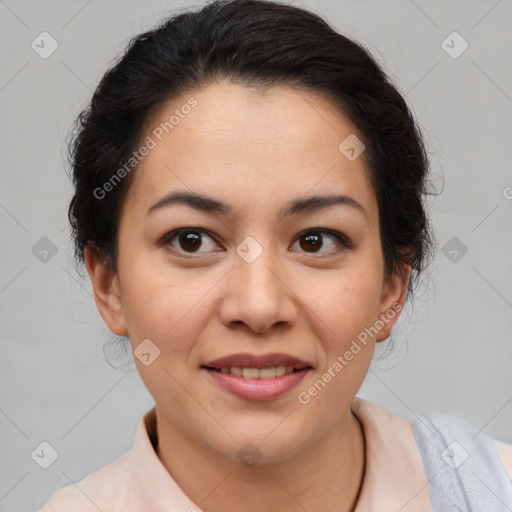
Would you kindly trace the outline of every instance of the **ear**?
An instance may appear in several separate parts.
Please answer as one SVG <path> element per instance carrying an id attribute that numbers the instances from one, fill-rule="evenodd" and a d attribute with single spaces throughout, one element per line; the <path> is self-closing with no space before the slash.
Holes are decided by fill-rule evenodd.
<path id="1" fill-rule="evenodd" d="M 384 280 L 381 297 L 381 303 L 380 318 L 384 324 L 383 328 L 379 332 L 375 338 L 376 342 L 380 342 L 386 340 L 389 336 L 392 328 L 398 319 L 403 308 L 407 297 L 407 290 L 411 272 L 411 265 L 402 264 L 401 273 L 396 273 Z"/>
<path id="2" fill-rule="evenodd" d="M 84 254 L 87 271 L 91 280 L 95 300 L 98 310 L 109 329 L 115 334 L 121 336 L 127 336 L 128 332 L 126 326 L 122 304 L 118 275 L 113 271 L 109 269 L 104 259 L 100 258 L 97 249 L 89 245 L 85 247 Z"/>

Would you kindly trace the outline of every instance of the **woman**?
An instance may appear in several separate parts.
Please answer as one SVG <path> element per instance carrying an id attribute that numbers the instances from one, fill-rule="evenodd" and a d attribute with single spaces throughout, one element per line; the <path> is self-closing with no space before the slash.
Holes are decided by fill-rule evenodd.
<path id="1" fill-rule="evenodd" d="M 391 511 L 504 510 L 512 505 L 510 446 L 495 442 L 462 420 L 451 416 L 420 417 L 411 423 L 356 396 L 368 370 L 376 344 L 385 341 L 432 254 L 433 241 L 424 208 L 428 162 L 420 131 L 403 99 L 365 49 L 335 31 L 316 15 L 296 7 L 255 0 L 219 1 L 166 20 L 160 27 L 136 37 L 121 60 L 105 75 L 80 120 L 72 150 L 75 193 L 69 209 L 78 260 L 86 264 L 100 314 L 113 334 L 129 337 L 139 374 L 156 403 L 140 422 L 132 451 L 76 483 L 57 490 L 42 511 L 169 511 Z"/>

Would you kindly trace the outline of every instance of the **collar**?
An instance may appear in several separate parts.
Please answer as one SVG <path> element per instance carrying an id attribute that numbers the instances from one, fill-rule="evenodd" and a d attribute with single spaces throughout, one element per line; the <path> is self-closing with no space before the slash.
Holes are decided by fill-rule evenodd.
<path id="1" fill-rule="evenodd" d="M 425 475 L 421 458 L 414 436 L 411 424 L 403 418 L 388 411 L 384 410 L 369 402 L 356 397 L 352 403 L 351 410 L 361 424 L 365 436 L 366 466 L 361 494 L 355 512 L 377 511 L 382 512 L 433 512 L 428 490 L 428 483 Z"/>

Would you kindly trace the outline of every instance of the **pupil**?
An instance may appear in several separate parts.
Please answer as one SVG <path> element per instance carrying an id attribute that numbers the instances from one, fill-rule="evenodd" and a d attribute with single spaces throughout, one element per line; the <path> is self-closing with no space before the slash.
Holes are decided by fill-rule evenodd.
<path id="1" fill-rule="evenodd" d="M 200 247 L 201 243 L 200 238 L 196 232 L 187 232 L 189 233 L 179 235 L 179 239 L 180 243 L 184 249 L 196 249 Z"/>
<path id="2" fill-rule="evenodd" d="M 305 244 L 305 245 L 301 243 L 301 247 L 306 250 L 309 249 L 317 247 L 320 248 L 322 245 L 322 243 L 319 236 L 317 235 L 308 235 L 303 239 L 310 242 L 310 244 Z"/>

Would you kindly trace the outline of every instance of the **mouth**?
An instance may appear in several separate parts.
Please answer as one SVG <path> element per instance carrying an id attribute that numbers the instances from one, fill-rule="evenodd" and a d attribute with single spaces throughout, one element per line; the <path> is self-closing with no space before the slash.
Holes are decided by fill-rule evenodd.
<path id="1" fill-rule="evenodd" d="M 263 368 L 260 369 L 256 368 L 228 367 L 221 367 L 220 369 L 213 367 L 203 366 L 205 369 L 224 374 L 234 375 L 246 379 L 260 379 L 264 380 L 268 379 L 272 379 L 296 372 L 302 371 L 306 369 L 311 369 L 311 366 L 307 366 L 303 368 L 295 368 L 292 366 L 282 366 Z"/>
<path id="2" fill-rule="evenodd" d="M 243 399 L 257 401 L 275 399 L 287 393 L 297 385 L 313 367 L 306 361 L 284 354 L 270 354 L 262 356 L 255 356 L 248 354 L 236 354 L 209 362 L 201 367 L 213 380 L 213 381 L 224 390 Z"/>

